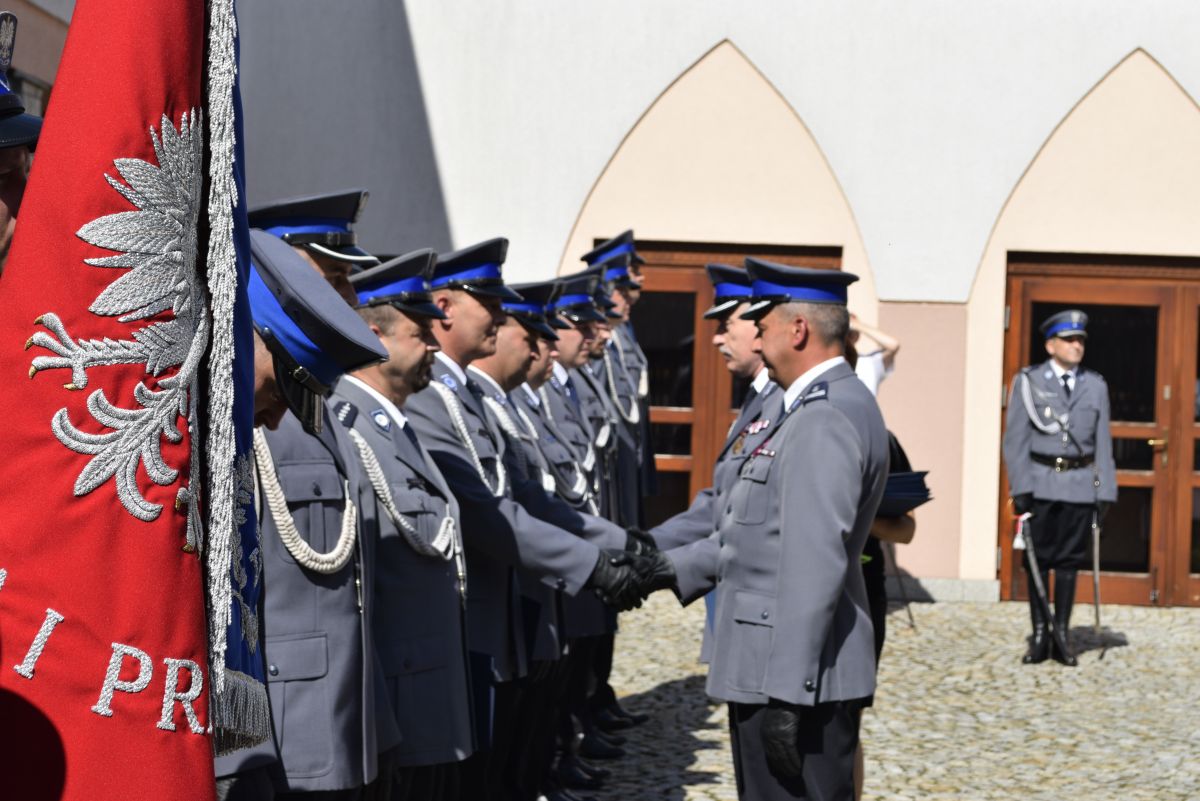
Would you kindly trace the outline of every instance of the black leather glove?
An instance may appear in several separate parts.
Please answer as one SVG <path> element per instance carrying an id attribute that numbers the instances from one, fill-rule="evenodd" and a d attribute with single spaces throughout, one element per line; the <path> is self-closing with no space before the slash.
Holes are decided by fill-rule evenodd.
<path id="1" fill-rule="evenodd" d="M 651 593 L 662 589 L 675 588 L 677 578 L 673 564 L 662 551 L 655 551 L 644 556 L 638 556 L 633 559 L 633 566 L 638 577 L 640 592 L 644 598 Z"/>
<path id="2" fill-rule="evenodd" d="M 585 586 L 593 590 L 604 603 L 622 611 L 640 607 L 643 597 L 639 590 L 638 576 L 632 565 L 628 554 L 620 551 L 602 551 L 595 567 Z"/>
<path id="3" fill-rule="evenodd" d="M 799 709 L 793 705 L 774 702 L 763 713 L 761 734 L 765 755 L 770 769 L 777 774 L 790 777 L 800 776 L 803 770 L 803 757 L 799 750 L 798 742 L 801 719 Z"/>
<path id="4" fill-rule="evenodd" d="M 627 536 L 625 546 L 625 551 L 639 556 L 643 556 L 658 551 L 658 547 L 652 536 L 647 532 L 635 527 L 626 529 Z"/>
<path id="5" fill-rule="evenodd" d="M 1033 496 L 1030 492 L 1012 496 L 1012 505 L 1015 512 L 1019 515 L 1024 514 L 1032 510 L 1033 504 Z"/>
<path id="6" fill-rule="evenodd" d="M 1111 502 L 1107 501 L 1097 501 L 1096 505 L 1097 519 L 1098 524 L 1103 522 L 1111 506 Z"/>

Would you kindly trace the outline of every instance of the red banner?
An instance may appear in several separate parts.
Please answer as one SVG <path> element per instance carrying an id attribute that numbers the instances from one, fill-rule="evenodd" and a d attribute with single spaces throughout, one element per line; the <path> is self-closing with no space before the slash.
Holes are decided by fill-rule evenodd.
<path id="1" fill-rule="evenodd" d="M 202 568 L 191 517 L 195 388 L 209 327 L 197 232 L 204 217 L 202 74 L 205 42 L 205 3 L 198 0 L 78 0 L 0 290 L 0 618 L 0 799 L 212 799 L 213 785 Z"/>

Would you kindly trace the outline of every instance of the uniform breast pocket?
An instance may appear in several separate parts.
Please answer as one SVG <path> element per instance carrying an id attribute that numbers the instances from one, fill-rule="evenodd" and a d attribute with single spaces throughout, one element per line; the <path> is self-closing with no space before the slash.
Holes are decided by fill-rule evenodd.
<path id="1" fill-rule="evenodd" d="M 295 525 L 300 535 L 316 550 L 323 553 L 333 548 L 339 538 L 345 502 L 343 481 L 333 461 L 284 464 L 276 466 L 279 482 Z M 293 561 L 285 549 L 279 549 L 286 561 Z"/>
<path id="2" fill-rule="evenodd" d="M 742 524 L 756 525 L 766 521 L 769 503 L 768 481 L 776 458 L 763 452 L 748 459 L 743 466 L 733 492 L 733 513 L 737 522 Z"/>
<path id="3" fill-rule="evenodd" d="M 1084 455 L 1090 455 L 1094 452 L 1099 414 L 1099 410 L 1092 408 L 1084 408 L 1073 411 L 1070 418 L 1070 432 L 1078 443 Z"/>
<path id="4" fill-rule="evenodd" d="M 737 591 L 734 596 L 732 613 L 734 632 L 733 640 L 734 662 L 731 686 L 737 689 L 754 692 L 761 692 L 765 681 L 766 668 L 773 643 L 775 601 L 773 597 L 746 591 Z"/>

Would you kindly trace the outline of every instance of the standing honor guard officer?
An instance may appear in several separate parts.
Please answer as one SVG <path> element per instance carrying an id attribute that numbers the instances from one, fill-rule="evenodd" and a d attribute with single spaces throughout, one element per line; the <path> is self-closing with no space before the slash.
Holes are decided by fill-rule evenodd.
<path id="1" fill-rule="evenodd" d="M 311 265 L 316 268 L 349 304 L 354 305 L 358 302 L 348 279 L 352 269 L 377 265 L 380 260 L 358 247 L 354 225 L 361 215 L 369 196 L 366 190 L 353 189 L 343 191 L 278 201 L 251 209 L 248 216 L 251 227 L 263 229 L 287 242 Z"/>
<path id="2" fill-rule="evenodd" d="M 707 690 L 711 697 L 728 702 L 739 798 L 757 801 L 798 798 L 851 799 L 860 707 L 875 691 L 873 636 L 860 557 L 885 486 L 888 464 L 888 437 L 877 404 L 842 356 L 849 325 L 845 288 L 857 277 L 838 271 L 794 268 L 748 257 L 754 302 L 743 315 L 757 321 L 762 357 L 778 387 L 765 401 L 766 433 L 740 466 L 737 480 L 721 500 L 717 529 L 709 539 L 668 552 L 676 591 L 686 604 L 717 586 L 716 615 Z M 660 569 L 647 569 L 647 589 L 670 585 Z M 643 567 L 655 558 L 635 558 Z"/>
<path id="3" fill-rule="evenodd" d="M 596 518 L 580 515 L 546 493 L 540 482 L 525 481 L 502 431 L 493 426 L 485 410 L 482 388 L 465 373 L 469 362 L 495 354 L 498 330 L 506 318 L 500 302 L 521 297 L 503 285 L 501 269 L 507 251 L 507 239 L 493 239 L 439 257 L 432 282 L 434 302 L 447 316 L 433 324 L 439 347 L 430 386 L 410 397 L 406 409 L 460 503 L 468 574 L 468 642 L 479 710 L 493 709 L 491 721 L 480 715 L 479 742 L 487 744 L 464 764 L 462 798 L 477 801 L 503 792 L 502 777 L 507 769 L 517 691 L 515 683 L 528 669 L 517 568 L 526 577 L 572 594 L 591 587 L 618 603 L 625 604 L 636 587 L 631 569 L 602 554 L 601 548 L 621 549 L 629 539 L 625 531 Z"/>
<path id="4" fill-rule="evenodd" d="M 0 43 L 0 274 L 2 274 L 14 233 L 18 212 L 25 188 L 31 162 L 31 155 L 36 146 L 42 125 L 42 118 L 26 113 L 23 99 L 10 89 L 8 75 L 15 39 L 17 17 L 9 12 L 1 12 L 0 27 L 9 30 L 9 41 Z"/>
<path id="5" fill-rule="evenodd" d="M 260 231 L 251 231 L 252 267 L 248 294 L 255 328 L 256 404 L 255 464 L 262 501 L 260 515 L 263 583 L 262 634 L 272 717 L 272 739 L 257 747 L 235 752 L 216 761 L 222 799 L 290 798 L 321 791 L 323 798 L 361 798 L 362 789 L 378 776 L 374 657 L 370 632 L 372 542 L 360 538 L 355 501 L 361 474 L 348 459 L 349 443 L 329 414 L 324 400 L 341 373 L 383 360 L 387 354 L 369 328 L 322 278 L 280 239 Z M 273 394 L 284 399 L 292 413 L 280 420 L 271 403 L 259 408 L 260 396 Z"/>
<path id="6" fill-rule="evenodd" d="M 383 714 L 392 719 L 398 743 L 380 759 L 396 767 L 392 801 L 431 801 L 458 796 L 458 764 L 474 751 L 465 633 L 466 578 L 457 500 L 402 411 L 408 396 L 427 387 L 437 346 L 431 331 L 432 320 L 445 317 L 432 301 L 429 283 L 437 256 L 428 248 L 401 256 L 352 276 L 351 281 L 359 297 L 358 312 L 390 355 L 387 361 L 344 376 L 334 391 L 334 414 L 350 431 L 357 457 L 369 479 L 356 499 L 364 529 L 378 532 L 373 633 L 383 685 Z"/>
<path id="7" fill-rule="evenodd" d="M 1066 666 L 1078 664 L 1067 642 L 1078 569 L 1087 565 L 1090 544 L 1098 548 L 1098 528 L 1110 504 L 1118 498 L 1112 449 L 1108 387 L 1102 375 L 1081 366 L 1086 342 L 1087 314 L 1075 309 L 1053 314 L 1039 326 L 1050 358 L 1042 364 L 1024 368 L 1015 376 L 1008 404 L 1003 449 L 1013 510 L 1019 515 L 1028 515 L 1024 559 L 1028 579 L 1033 635 L 1024 663 L 1039 663 L 1051 656 Z M 1049 570 L 1054 570 L 1053 637 L 1047 593 Z"/>

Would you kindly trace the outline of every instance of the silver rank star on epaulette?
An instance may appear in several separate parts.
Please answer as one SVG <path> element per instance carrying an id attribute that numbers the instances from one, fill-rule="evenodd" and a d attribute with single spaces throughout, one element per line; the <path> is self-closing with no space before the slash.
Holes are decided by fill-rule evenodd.
<path id="1" fill-rule="evenodd" d="M 335 417 L 347 428 L 351 428 L 358 414 L 357 410 L 351 403 L 344 401 L 340 401 L 333 406 L 333 412 Z"/>

